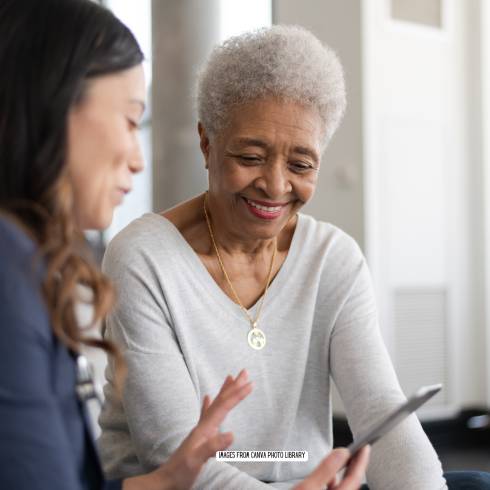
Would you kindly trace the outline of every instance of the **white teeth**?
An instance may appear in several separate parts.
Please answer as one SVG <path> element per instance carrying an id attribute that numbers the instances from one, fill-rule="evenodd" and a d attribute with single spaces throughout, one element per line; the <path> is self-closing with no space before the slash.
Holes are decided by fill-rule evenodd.
<path id="1" fill-rule="evenodd" d="M 254 203 L 254 202 L 247 199 L 247 202 L 252 206 L 260 210 L 262 210 L 270 213 L 280 211 L 282 207 L 280 206 L 272 207 L 268 207 Z"/>

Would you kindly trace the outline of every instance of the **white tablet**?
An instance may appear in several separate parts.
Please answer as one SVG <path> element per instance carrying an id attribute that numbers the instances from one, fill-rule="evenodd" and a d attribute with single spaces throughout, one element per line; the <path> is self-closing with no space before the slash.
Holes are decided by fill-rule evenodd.
<path id="1" fill-rule="evenodd" d="M 352 455 L 364 446 L 368 444 L 372 445 L 379 439 L 387 433 L 441 390 L 443 384 L 436 384 L 422 387 L 404 403 L 381 421 L 373 426 L 363 435 L 351 444 L 348 449 Z"/>

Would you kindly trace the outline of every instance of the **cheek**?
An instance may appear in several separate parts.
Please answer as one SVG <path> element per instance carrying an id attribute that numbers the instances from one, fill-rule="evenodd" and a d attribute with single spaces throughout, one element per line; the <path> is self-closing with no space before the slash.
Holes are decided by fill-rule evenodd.
<path id="1" fill-rule="evenodd" d="M 95 200 L 99 201 L 107 194 L 107 190 L 111 182 L 114 181 L 115 169 L 114 171 L 115 165 L 110 162 L 102 160 L 92 160 L 81 166 L 76 171 L 72 173 L 74 186 L 76 190 L 84 200 Z"/>
<path id="2" fill-rule="evenodd" d="M 90 228 L 99 229 L 107 227 L 110 223 L 114 207 L 118 204 L 117 200 L 118 198 L 115 186 L 114 172 L 109 169 L 109 165 L 101 163 L 87 166 L 84 171 L 73 176 L 72 181 L 74 190 L 75 208 L 77 212 L 79 223 L 82 228 Z"/>
<path id="3" fill-rule="evenodd" d="M 232 193 L 235 191 L 240 190 L 249 185 L 255 178 L 253 169 L 240 166 L 230 159 L 225 159 L 219 162 L 213 161 L 209 167 L 210 183 L 218 186 L 225 191 Z"/>
<path id="4" fill-rule="evenodd" d="M 78 114 L 71 117 L 69 126 L 67 163 L 71 182 L 74 191 L 75 207 L 79 221 L 79 225 L 83 228 L 100 228 L 109 225 L 114 207 L 120 202 L 121 196 L 117 194 L 116 186 L 128 182 L 124 172 L 130 143 L 122 130 L 118 129 L 117 125 L 111 121 L 98 121 Z"/>
<path id="5" fill-rule="evenodd" d="M 293 184 L 293 192 L 296 196 L 301 202 L 306 203 L 312 198 L 315 192 L 318 180 L 318 174 L 316 173 L 311 176 L 303 176 L 302 178 L 298 178 Z"/>

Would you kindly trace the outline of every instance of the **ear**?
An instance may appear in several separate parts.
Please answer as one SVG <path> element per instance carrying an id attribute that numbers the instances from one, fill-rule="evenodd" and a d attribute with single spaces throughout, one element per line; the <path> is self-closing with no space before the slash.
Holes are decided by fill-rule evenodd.
<path id="1" fill-rule="evenodd" d="M 200 147 L 205 160 L 205 166 L 206 170 L 209 167 L 208 163 L 210 150 L 210 143 L 209 138 L 205 129 L 201 122 L 198 122 L 198 131 L 200 139 Z"/>

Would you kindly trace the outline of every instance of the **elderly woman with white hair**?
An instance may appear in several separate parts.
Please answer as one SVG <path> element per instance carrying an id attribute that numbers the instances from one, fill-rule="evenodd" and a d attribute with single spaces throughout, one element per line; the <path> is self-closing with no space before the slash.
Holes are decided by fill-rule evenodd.
<path id="1" fill-rule="evenodd" d="M 222 429 L 235 432 L 233 449 L 248 451 L 269 450 L 308 451 L 308 461 L 209 461 L 198 479 L 196 489 L 241 489 L 290 488 L 307 476 L 332 449 L 331 378 L 335 383 L 344 402 L 349 423 L 355 437 L 405 399 L 380 335 L 373 292 L 364 257 L 353 239 L 337 228 L 299 212 L 315 192 L 322 155 L 341 120 L 346 103 L 343 73 L 337 56 L 303 28 L 276 26 L 232 38 L 214 50 L 199 76 L 197 93 L 200 144 L 209 176 L 209 190 L 160 214 L 147 214 L 133 222 L 110 243 L 103 267 L 119 288 L 119 304 L 107 322 L 107 335 L 124 349 L 129 370 L 123 399 L 119 400 L 113 387 L 113 369 L 107 369 L 106 405 L 101 416 L 101 454 L 109 477 L 122 477 L 149 471 L 170 455 L 196 423 L 204 394 L 218 391 L 223 374 L 246 368 L 255 383 L 254 392 L 230 415 Z M 414 414 L 374 446 L 366 479 L 371 488 L 431 490 L 446 488 L 440 462 Z"/>

